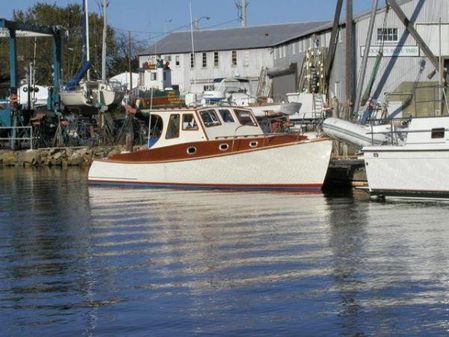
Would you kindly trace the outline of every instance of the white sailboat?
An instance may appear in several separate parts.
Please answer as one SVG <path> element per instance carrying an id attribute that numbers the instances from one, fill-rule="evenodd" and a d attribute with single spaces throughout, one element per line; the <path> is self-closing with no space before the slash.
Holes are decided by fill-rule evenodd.
<path id="1" fill-rule="evenodd" d="M 449 115 L 440 117 L 434 117 L 412 118 L 406 131 L 393 129 L 392 133 L 397 136 L 392 144 L 386 145 L 370 145 L 362 148 L 370 194 L 374 196 L 387 197 L 428 198 L 449 198 L 449 179 L 447 179 L 447 173 L 449 169 Z"/>
<path id="2" fill-rule="evenodd" d="M 60 93 L 61 100 L 65 107 L 74 108 L 90 107 L 104 109 L 111 105 L 120 103 L 124 95 L 124 92 L 119 84 L 109 83 L 106 79 L 106 69 L 105 65 L 106 53 L 106 33 L 107 29 L 106 10 L 106 1 L 103 1 L 104 28 L 103 32 L 102 73 L 102 79 L 94 81 L 90 80 L 90 72 L 89 70 L 91 65 L 90 60 L 89 35 L 88 10 L 88 0 L 84 0 L 83 4 L 85 19 L 85 31 L 86 41 L 85 45 L 86 51 L 85 62 L 82 68 Z M 84 75 L 88 75 L 86 80 L 80 80 Z"/>

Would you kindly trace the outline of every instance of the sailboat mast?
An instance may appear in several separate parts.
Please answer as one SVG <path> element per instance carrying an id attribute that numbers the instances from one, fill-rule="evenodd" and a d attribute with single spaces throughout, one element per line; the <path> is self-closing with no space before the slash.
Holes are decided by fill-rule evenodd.
<path id="1" fill-rule="evenodd" d="M 106 47 L 107 27 L 107 0 L 103 0 L 103 22 L 104 20 L 103 27 L 102 48 L 102 81 L 105 82 L 106 80 Z"/>
<path id="2" fill-rule="evenodd" d="M 88 0 L 84 0 L 84 7 L 85 23 L 85 27 L 86 51 L 86 60 L 87 62 L 90 61 L 90 51 L 89 32 L 89 19 L 88 4 Z M 90 70 L 88 70 L 87 73 L 87 80 L 90 80 Z"/>

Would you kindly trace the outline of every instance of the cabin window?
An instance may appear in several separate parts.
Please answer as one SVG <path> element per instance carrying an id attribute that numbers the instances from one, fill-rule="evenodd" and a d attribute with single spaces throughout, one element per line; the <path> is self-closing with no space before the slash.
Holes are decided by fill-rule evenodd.
<path id="1" fill-rule="evenodd" d="M 190 64 L 191 68 L 194 68 L 195 66 L 195 57 L 194 53 L 191 53 L 190 56 Z"/>
<path id="2" fill-rule="evenodd" d="M 237 51 L 233 50 L 235 51 L 232 51 L 232 66 L 237 66 Z"/>
<path id="3" fill-rule="evenodd" d="M 213 110 L 205 110 L 200 112 L 201 117 L 203 122 L 206 127 L 216 126 L 221 124 L 215 111 Z"/>
<path id="4" fill-rule="evenodd" d="M 218 67 L 219 65 L 219 54 L 216 50 L 214 53 L 214 67 Z"/>
<path id="5" fill-rule="evenodd" d="M 180 116 L 179 114 L 171 114 L 169 120 L 166 135 L 166 139 L 171 139 L 178 138 L 179 136 Z"/>
<path id="6" fill-rule="evenodd" d="M 203 87 L 203 91 L 213 91 L 215 87 L 213 86 L 215 85 L 204 85 Z"/>
<path id="7" fill-rule="evenodd" d="M 183 130 L 198 130 L 198 126 L 196 122 L 193 114 L 185 114 L 183 115 L 182 126 Z"/>
<path id="8" fill-rule="evenodd" d="M 234 111 L 237 117 L 237 118 L 242 126 L 257 126 L 257 124 L 253 116 L 250 111 L 246 110 L 242 110 L 236 109 Z"/>
<path id="9" fill-rule="evenodd" d="M 207 53 L 202 53 L 202 67 L 205 68 L 207 67 Z"/>
<path id="10" fill-rule="evenodd" d="M 445 134 L 445 129 L 443 128 L 436 128 L 431 130 L 431 138 L 434 139 L 439 139 L 444 138 Z"/>
<path id="11" fill-rule="evenodd" d="M 234 123 L 234 119 L 230 111 L 231 110 L 225 109 L 220 109 L 218 110 L 223 121 L 223 122 L 228 123 Z"/>
<path id="12" fill-rule="evenodd" d="M 378 28 L 377 31 L 377 41 L 380 42 L 386 41 L 389 42 L 394 42 L 398 41 L 398 29 L 396 28 Z"/>

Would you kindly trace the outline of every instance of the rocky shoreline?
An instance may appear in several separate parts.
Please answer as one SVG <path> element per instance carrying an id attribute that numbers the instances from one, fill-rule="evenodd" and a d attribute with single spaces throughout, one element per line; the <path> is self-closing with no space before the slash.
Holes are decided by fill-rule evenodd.
<path id="1" fill-rule="evenodd" d="M 73 148 L 69 147 L 57 148 L 46 148 L 31 150 L 14 151 L 10 150 L 0 150 L 0 167 L 67 167 L 72 166 L 85 167 L 89 167 L 93 160 L 107 157 L 116 154 L 118 154 L 125 151 L 125 146 L 97 146 L 95 147 L 81 147 Z M 140 149 L 140 147 L 134 147 L 134 151 Z"/>

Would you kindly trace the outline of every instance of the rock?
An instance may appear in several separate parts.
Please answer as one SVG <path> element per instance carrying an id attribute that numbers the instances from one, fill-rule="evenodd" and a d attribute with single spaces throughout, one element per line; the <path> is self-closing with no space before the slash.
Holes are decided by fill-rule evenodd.
<path id="1" fill-rule="evenodd" d="M 27 150 L 22 153 L 22 161 L 24 165 L 31 166 L 36 166 L 40 165 L 41 160 L 40 153 L 38 150 Z"/>
<path id="2" fill-rule="evenodd" d="M 17 163 L 17 153 L 13 151 L 3 151 L 0 157 L 0 163 L 4 166 L 15 166 Z"/>
<path id="3" fill-rule="evenodd" d="M 73 166 L 80 166 L 84 159 L 82 154 L 79 152 L 75 152 L 69 157 L 68 158 L 68 165 Z"/>
<path id="4" fill-rule="evenodd" d="M 63 154 L 60 150 L 59 152 L 57 152 L 52 155 L 52 159 L 57 160 L 62 160 Z"/>

